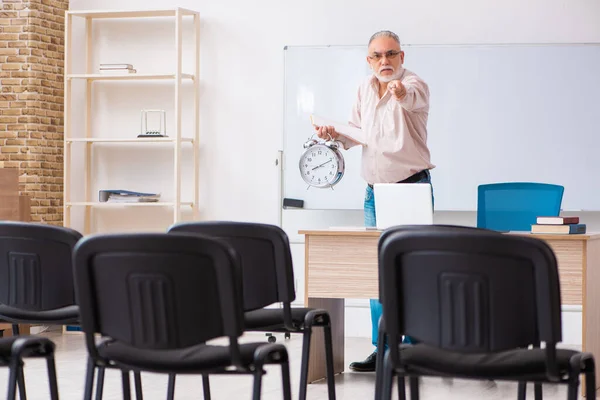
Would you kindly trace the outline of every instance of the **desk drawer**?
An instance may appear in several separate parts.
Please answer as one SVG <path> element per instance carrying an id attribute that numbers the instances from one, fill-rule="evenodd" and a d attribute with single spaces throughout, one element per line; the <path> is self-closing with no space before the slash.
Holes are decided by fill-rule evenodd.
<path id="1" fill-rule="evenodd" d="M 310 236 L 307 240 L 307 245 L 306 263 L 312 266 L 308 269 L 308 284 L 307 293 L 308 297 L 321 298 L 378 298 L 377 245 L 378 237 L 364 237 Z"/>

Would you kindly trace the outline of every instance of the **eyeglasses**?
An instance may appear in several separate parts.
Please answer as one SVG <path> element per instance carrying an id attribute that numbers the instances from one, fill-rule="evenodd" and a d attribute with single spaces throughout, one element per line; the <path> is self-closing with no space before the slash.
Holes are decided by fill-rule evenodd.
<path id="1" fill-rule="evenodd" d="M 397 57 L 401 52 L 402 51 L 397 51 L 392 50 L 385 52 L 383 55 L 378 53 L 372 53 L 374 54 L 368 56 L 369 59 L 375 61 L 380 61 L 383 56 L 384 56 L 388 59 L 393 59 Z"/>

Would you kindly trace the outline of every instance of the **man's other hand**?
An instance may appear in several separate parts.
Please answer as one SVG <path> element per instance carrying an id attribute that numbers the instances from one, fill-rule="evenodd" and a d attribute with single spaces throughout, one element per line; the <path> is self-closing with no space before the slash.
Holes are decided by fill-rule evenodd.
<path id="1" fill-rule="evenodd" d="M 405 87 L 400 80 L 394 80 L 389 82 L 387 87 L 389 92 L 398 100 L 402 100 L 406 94 L 406 89 Z"/>
<path id="2" fill-rule="evenodd" d="M 314 125 L 315 129 L 317 133 L 317 136 L 322 139 L 330 139 L 330 137 L 334 140 L 338 138 L 339 134 L 335 130 L 333 126 L 318 126 Z"/>

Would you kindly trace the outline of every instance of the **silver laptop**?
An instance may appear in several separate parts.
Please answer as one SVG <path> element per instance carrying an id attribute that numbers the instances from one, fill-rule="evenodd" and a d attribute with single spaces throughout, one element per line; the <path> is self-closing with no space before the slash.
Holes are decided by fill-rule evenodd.
<path id="1" fill-rule="evenodd" d="M 431 185 L 428 183 L 395 183 L 391 184 L 374 184 L 374 190 L 376 221 L 377 229 L 382 230 L 398 225 L 429 225 L 433 224 L 433 211 Z"/>

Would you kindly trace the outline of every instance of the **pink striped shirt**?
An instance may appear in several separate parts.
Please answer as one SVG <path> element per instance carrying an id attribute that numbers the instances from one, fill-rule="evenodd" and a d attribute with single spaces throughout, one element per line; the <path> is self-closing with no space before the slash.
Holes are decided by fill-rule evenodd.
<path id="1" fill-rule="evenodd" d="M 391 183 L 401 181 L 422 170 L 436 168 L 430 161 L 430 152 L 427 146 L 427 124 L 429 109 L 429 90 L 427 84 L 415 74 L 405 69 L 400 79 L 405 87 L 407 92 L 403 99 L 398 100 L 388 91 L 380 100 L 379 95 L 379 81 L 374 75 L 365 80 L 359 87 L 356 101 L 353 108 L 349 124 L 359 128 L 366 134 L 367 146 L 362 147 L 362 176 L 367 183 Z M 339 140 L 345 149 L 355 146 L 354 142 L 340 136 Z"/>

